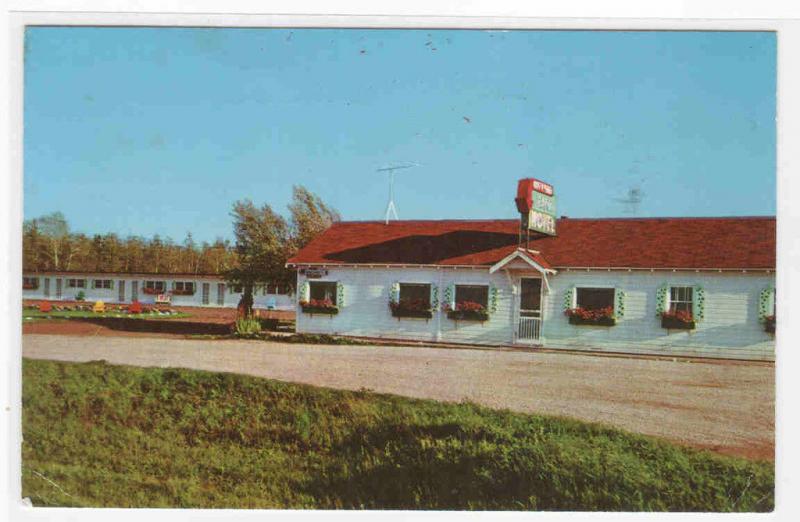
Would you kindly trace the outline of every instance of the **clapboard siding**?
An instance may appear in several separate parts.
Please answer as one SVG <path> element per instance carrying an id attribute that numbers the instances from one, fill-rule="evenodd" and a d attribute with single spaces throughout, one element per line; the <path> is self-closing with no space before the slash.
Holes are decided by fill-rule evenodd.
<path id="1" fill-rule="evenodd" d="M 23 289 L 22 294 L 23 299 L 40 299 L 57 300 L 56 293 L 56 280 L 60 278 L 63 282 L 61 300 L 74 300 L 80 290 L 84 290 L 86 302 L 102 301 L 112 303 L 131 303 L 132 282 L 138 281 L 138 300 L 144 304 L 154 303 L 156 296 L 143 293 L 144 282 L 149 280 L 166 281 L 166 289 L 171 289 L 173 281 L 195 282 L 195 293 L 191 295 L 172 295 L 171 304 L 177 306 L 196 306 L 219 307 L 217 303 L 217 284 L 226 282 L 221 278 L 206 277 L 200 278 L 189 276 L 175 277 L 154 275 L 144 276 L 103 275 L 97 274 L 54 275 L 50 274 L 23 274 L 27 277 L 35 277 L 39 279 L 38 289 Z M 259 290 L 254 297 L 254 307 L 265 308 L 274 302 L 276 309 L 293 310 L 295 305 L 294 295 L 276 294 L 265 294 Z M 226 284 L 223 307 L 237 307 L 242 293 L 232 292 Z M 93 279 L 112 279 L 113 289 L 91 289 Z M 87 284 L 85 289 L 67 287 L 67 279 L 86 279 Z M 202 283 L 209 283 L 209 304 L 202 304 Z M 124 300 L 119 300 L 119 286 L 122 281 L 125 286 Z M 44 293 L 46 279 L 50 280 L 50 295 L 46 297 Z"/>
<path id="2" fill-rule="evenodd" d="M 761 291 L 774 284 L 774 275 L 741 273 L 651 272 L 563 272 L 551 278 L 552 292 L 545 301 L 543 334 L 545 346 L 556 348 L 586 349 L 642 353 L 664 353 L 672 355 L 702 355 L 720 357 L 758 359 L 774 359 L 774 338 L 765 332 L 758 318 L 758 303 Z M 624 291 L 626 295 L 625 316 L 613 327 L 578 326 L 569 324 L 564 312 L 564 293 L 574 286 L 613 286 Z M 703 286 L 705 295 L 705 309 L 704 318 L 693 331 L 664 330 L 656 313 L 656 291 L 664 283 L 672 285 Z"/>
<path id="3" fill-rule="evenodd" d="M 758 303 L 761 291 L 775 283 L 772 274 L 620 271 L 562 271 L 549 278 L 551 290 L 544 294 L 542 342 L 545 347 L 618 352 L 755 359 L 774 359 L 774 338 L 764 331 L 758 320 Z M 510 278 L 504 273 L 489 274 L 487 269 L 419 268 L 330 268 L 323 280 L 342 283 L 346 301 L 335 316 L 305 314 L 297 307 L 297 331 L 302 332 L 474 344 L 507 345 L 514 343 L 516 294 L 520 276 L 536 276 L 535 272 L 513 270 Z M 396 282 L 427 283 L 439 286 L 439 295 L 442 300 L 445 288 L 452 284 L 488 284 L 498 289 L 497 309 L 486 322 L 452 321 L 438 309 L 431 320 L 393 318 L 388 305 L 391 286 Z M 564 292 L 575 286 L 613 286 L 626 293 L 625 315 L 615 327 L 571 326 L 563 313 Z M 702 286 L 705 291 L 705 316 L 694 331 L 664 330 L 656 316 L 656 290 L 663 284 Z M 303 275 L 298 274 L 298 286 L 307 281 Z"/>

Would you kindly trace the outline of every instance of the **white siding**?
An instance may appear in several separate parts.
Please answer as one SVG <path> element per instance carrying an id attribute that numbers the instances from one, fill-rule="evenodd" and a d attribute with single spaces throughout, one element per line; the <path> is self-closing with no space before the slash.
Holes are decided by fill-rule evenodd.
<path id="1" fill-rule="evenodd" d="M 619 271 L 563 271 L 549 278 L 550 290 L 543 297 L 543 347 L 601 351 L 774 360 L 774 338 L 765 332 L 758 320 L 758 302 L 761 290 L 774 284 L 774 274 Z M 297 306 L 297 331 L 371 337 L 496 345 L 512 345 L 516 328 L 514 313 L 518 298 L 505 273 L 489 274 L 487 269 L 417 268 L 328 268 L 328 275 L 321 281 L 338 281 L 344 285 L 345 302 L 337 315 L 305 314 Z M 497 309 L 486 322 L 451 321 L 442 311 L 436 311 L 430 320 L 392 317 L 388 304 L 391 285 L 396 282 L 439 284 L 440 303 L 444 297 L 445 288 L 452 284 L 490 284 L 498 290 Z M 564 292 L 574 286 L 613 286 L 625 292 L 625 315 L 612 327 L 570 325 L 563 313 Z M 705 316 L 693 331 L 663 330 L 656 315 L 656 289 L 664 283 L 703 286 L 705 293 Z M 536 276 L 537 272 L 513 270 L 511 280 L 518 289 L 519 276 Z M 298 273 L 298 288 L 307 280 Z"/>

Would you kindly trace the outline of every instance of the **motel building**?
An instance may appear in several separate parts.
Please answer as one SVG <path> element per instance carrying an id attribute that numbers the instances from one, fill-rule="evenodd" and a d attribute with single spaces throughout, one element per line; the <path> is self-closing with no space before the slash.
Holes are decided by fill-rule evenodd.
<path id="1" fill-rule="evenodd" d="M 87 304 L 102 301 L 106 303 L 129 303 L 136 301 L 146 304 L 164 303 L 174 306 L 203 307 L 237 307 L 242 295 L 242 288 L 234 285 L 228 285 L 219 275 L 185 274 L 159 274 L 60 272 L 39 272 L 35 273 L 23 273 L 23 286 L 22 297 L 26 300 L 75 301 L 81 292 Z M 296 304 L 293 289 L 285 285 L 257 285 L 254 291 L 254 307 L 264 309 L 293 310 Z"/>
<path id="2" fill-rule="evenodd" d="M 519 347 L 541 346 L 545 348 L 774 361 L 776 225 L 775 217 L 712 217 L 576 219 L 556 216 L 554 187 L 534 179 L 520 180 L 516 197 L 520 220 L 365 221 L 336 223 L 287 261 L 287 266 L 297 270 L 296 329 L 300 332 L 405 340 Z"/>

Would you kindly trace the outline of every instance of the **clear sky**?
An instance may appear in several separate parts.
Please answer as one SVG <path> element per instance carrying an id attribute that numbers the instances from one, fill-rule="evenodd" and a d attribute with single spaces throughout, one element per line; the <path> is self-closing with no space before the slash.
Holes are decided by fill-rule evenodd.
<path id="1" fill-rule="evenodd" d="M 381 219 L 387 202 L 388 180 L 381 167 L 416 162 L 419 166 L 397 172 L 396 201 L 401 219 L 517 218 L 513 200 L 517 178 L 533 176 L 554 184 L 560 213 L 572 217 L 626 216 L 622 199 L 632 186 L 644 192 L 638 216 L 766 215 L 775 213 L 776 39 L 774 33 L 540 31 L 90 28 L 28 28 L 25 45 L 25 129 L 24 212 L 27 219 L 60 209 L 76 231 L 169 236 L 178 241 L 190 230 L 198 241 L 232 236 L 230 204 L 245 197 L 285 212 L 293 184 L 302 184 L 339 209 L 345 219 Z"/>

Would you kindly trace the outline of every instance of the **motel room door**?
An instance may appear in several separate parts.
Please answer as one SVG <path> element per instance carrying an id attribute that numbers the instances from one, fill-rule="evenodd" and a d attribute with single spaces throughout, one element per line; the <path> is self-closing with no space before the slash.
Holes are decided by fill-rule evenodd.
<path id="1" fill-rule="evenodd" d="M 520 279 L 519 308 L 518 318 L 517 341 L 521 343 L 530 344 L 535 344 L 539 342 L 541 338 L 541 304 L 542 280 L 539 278 L 528 278 L 524 277 Z"/>

